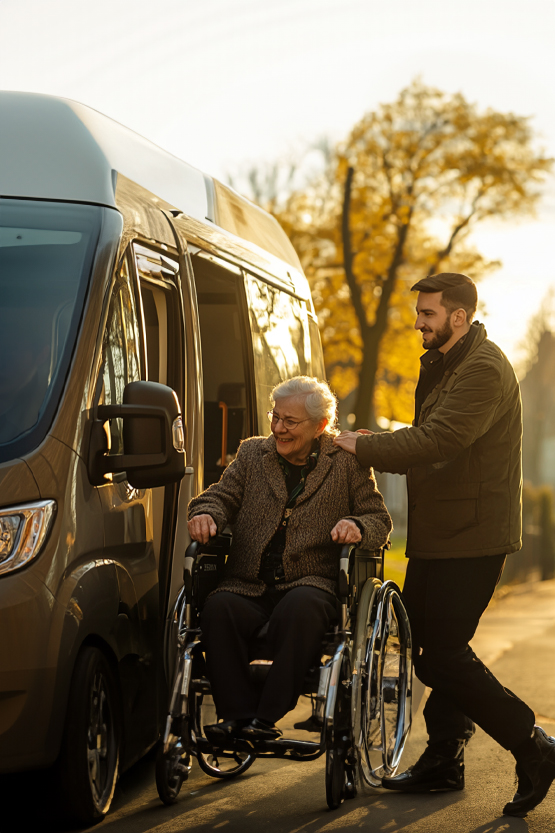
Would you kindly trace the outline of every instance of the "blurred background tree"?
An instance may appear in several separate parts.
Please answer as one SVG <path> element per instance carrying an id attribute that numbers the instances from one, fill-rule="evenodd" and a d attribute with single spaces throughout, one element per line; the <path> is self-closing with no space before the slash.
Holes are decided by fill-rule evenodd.
<path id="1" fill-rule="evenodd" d="M 540 185 L 552 162 L 534 148 L 534 135 L 527 118 L 489 109 L 482 113 L 461 94 L 449 95 L 414 80 L 395 101 L 365 115 L 335 150 L 323 143 L 309 152 L 319 151 L 323 163 L 319 174 L 307 177 L 300 186 L 292 187 L 304 167 L 302 163 L 252 176 L 248 191 L 259 203 L 272 210 L 290 236 L 309 279 L 320 324 L 328 377 L 340 399 L 351 396 L 355 425 L 376 427 L 378 417 L 404 422 L 412 421 L 414 385 L 417 377 L 421 342 L 412 332 L 415 298 L 409 286 L 425 275 L 441 271 L 463 271 L 478 279 L 499 264 L 485 260 L 467 241 L 472 228 L 489 217 L 504 218 L 532 211 L 540 195 Z"/>

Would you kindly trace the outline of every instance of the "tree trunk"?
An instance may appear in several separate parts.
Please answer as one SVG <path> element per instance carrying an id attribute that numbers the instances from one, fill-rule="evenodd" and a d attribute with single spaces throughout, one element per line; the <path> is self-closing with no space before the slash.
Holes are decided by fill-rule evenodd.
<path id="1" fill-rule="evenodd" d="M 404 249 L 412 217 L 412 208 L 404 224 L 399 227 L 396 245 L 387 272 L 382 279 L 381 286 L 382 290 L 377 307 L 374 323 L 369 325 L 367 319 L 361 290 L 353 270 L 353 251 L 350 226 L 350 208 L 352 184 L 354 169 L 349 167 L 346 176 L 341 224 L 345 276 L 350 292 L 352 304 L 358 321 L 363 348 L 363 356 L 360 370 L 356 404 L 354 409 L 356 425 L 374 430 L 378 427 L 375 418 L 374 398 L 378 366 L 379 350 L 382 339 L 387 329 L 389 308 L 396 283 L 398 270 L 403 261 Z"/>

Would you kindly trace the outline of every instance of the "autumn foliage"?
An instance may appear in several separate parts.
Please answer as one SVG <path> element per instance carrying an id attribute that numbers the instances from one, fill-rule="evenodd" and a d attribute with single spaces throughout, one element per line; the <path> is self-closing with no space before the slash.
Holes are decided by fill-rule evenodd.
<path id="1" fill-rule="evenodd" d="M 499 264 L 488 262 L 468 243 L 469 232 L 489 217 L 505 218 L 532 211 L 540 195 L 540 186 L 552 162 L 534 148 L 534 137 L 528 118 L 489 109 L 482 113 L 461 94 L 449 95 L 415 81 L 402 91 L 396 101 L 366 114 L 354 127 L 345 141 L 331 154 L 325 173 L 291 195 L 276 213 L 294 243 L 310 281 L 319 318 L 329 380 L 341 399 L 356 390 L 354 409 L 357 426 L 374 425 L 377 416 L 410 423 L 421 341 L 413 330 L 415 297 L 409 287 L 424 275 L 442 271 L 462 271 L 477 279 Z"/>

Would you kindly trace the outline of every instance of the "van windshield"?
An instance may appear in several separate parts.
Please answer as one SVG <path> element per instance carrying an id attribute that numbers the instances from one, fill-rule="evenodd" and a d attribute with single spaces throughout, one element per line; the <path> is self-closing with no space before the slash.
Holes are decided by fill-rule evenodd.
<path id="1" fill-rule="evenodd" d="M 0 207 L 0 459 L 6 459 L 23 450 L 12 446 L 31 434 L 43 416 L 54 389 L 62 386 L 71 354 L 100 227 L 101 209 L 94 206 L 37 201 L 1 199 Z"/>

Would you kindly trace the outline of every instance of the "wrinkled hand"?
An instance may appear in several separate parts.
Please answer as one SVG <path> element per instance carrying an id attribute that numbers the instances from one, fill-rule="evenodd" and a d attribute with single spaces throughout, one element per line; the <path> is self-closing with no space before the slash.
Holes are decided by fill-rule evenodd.
<path id="1" fill-rule="evenodd" d="M 217 528 L 216 524 L 211 516 L 207 514 L 204 514 L 193 517 L 188 523 L 189 534 L 192 540 L 197 541 L 203 544 L 208 543 L 209 539 L 217 534 Z"/>
<path id="2" fill-rule="evenodd" d="M 331 537 L 334 542 L 340 544 L 348 544 L 360 542 L 362 538 L 361 532 L 356 523 L 351 520 L 341 519 L 331 531 Z"/>
<path id="3" fill-rule="evenodd" d="M 360 434 L 370 434 L 374 433 L 366 429 L 358 429 L 354 432 L 348 431 L 344 431 L 333 440 L 334 444 L 351 453 L 356 454 L 356 442 Z"/>

